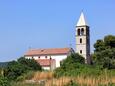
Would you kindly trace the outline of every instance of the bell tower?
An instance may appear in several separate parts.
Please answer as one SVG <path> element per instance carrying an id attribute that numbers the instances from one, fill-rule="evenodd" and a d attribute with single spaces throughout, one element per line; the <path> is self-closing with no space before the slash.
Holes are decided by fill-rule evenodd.
<path id="1" fill-rule="evenodd" d="M 85 59 L 85 63 L 90 64 L 91 63 L 90 52 L 90 32 L 89 27 L 85 19 L 83 12 L 82 12 L 79 19 L 77 24 L 76 27 L 76 53 L 78 53 L 84 57 Z"/>

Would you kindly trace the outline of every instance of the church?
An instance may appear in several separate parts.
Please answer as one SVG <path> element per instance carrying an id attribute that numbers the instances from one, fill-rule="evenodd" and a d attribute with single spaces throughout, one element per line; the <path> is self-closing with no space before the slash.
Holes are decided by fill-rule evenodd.
<path id="1" fill-rule="evenodd" d="M 83 12 L 82 12 L 77 23 L 75 27 L 76 31 L 75 29 L 76 33 L 75 35 L 76 41 L 76 49 L 75 51 L 71 48 L 57 48 L 41 49 L 30 49 L 25 53 L 24 57 L 28 59 L 34 59 L 41 65 L 43 69 L 48 70 L 53 70 L 58 67 L 60 67 L 60 62 L 65 59 L 66 59 L 69 54 L 70 56 L 70 54 L 75 52 L 78 53 L 84 57 L 85 59 L 85 63 L 89 64 L 91 63 L 90 50 L 90 28 L 87 23 Z"/>

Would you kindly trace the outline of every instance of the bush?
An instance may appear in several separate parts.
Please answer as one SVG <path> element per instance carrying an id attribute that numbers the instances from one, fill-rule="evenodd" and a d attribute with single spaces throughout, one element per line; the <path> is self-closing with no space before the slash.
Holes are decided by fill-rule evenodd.
<path id="1" fill-rule="evenodd" d="M 9 62 L 5 70 L 4 74 L 7 78 L 8 77 L 9 80 L 20 80 L 24 78 L 24 76 L 23 75 L 28 73 L 30 71 L 34 71 L 39 70 L 40 71 L 43 69 L 41 67 L 35 60 L 31 59 L 26 59 L 23 57 L 22 57 L 17 60 L 19 61 L 13 61 Z"/>
<path id="2" fill-rule="evenodd" d="M 15 61 L 11 61 L 13 62 L 8 63 L 8 65 L 4 73 L 5 73 L 5 76 L 8 77 L 9 80 L 16 80 L 16 78 L 24 73 L 26 73 L 28 69 L 27 67 Z"/>
<path id="3" fill-rule="evenodd" d="M 42 69 L 39 63 L 38 63 L 33 59 L 27 59 L 23 57 L 22 57 L 18 59 L 18 61 L 21 65 L 22 64 L 26 66 L 31 70 L 42 70 Z"/>
<path id="4" fill-rule="evenodd" d="M 35 72 L 34 71 L 30 71 L 26 73 L 25 73 L 18 77 L 17 78 L 16 80 L 19 81 L 28 80 L 32 79 L 33 75 L 34 77 Z"/>
<path id="5" fill-rule="evenodd" d="M 83 57 L 81 55 L 74 53 L 71 54 L 71 55 L 66 58 L 66 59 L 61 62 L 61 64 L 60 68 L 57 68 L 54 72 L 55 77 L 66 76 L 72 76 L 80 74 L 80 70 L 83 68 L 84 68 L 85 61 Z"/>
<path id="6" fill-rule="evenodd" d="M 7 78 L 2 76 L 0 76 L 0 86 L 11 86 Z"/>

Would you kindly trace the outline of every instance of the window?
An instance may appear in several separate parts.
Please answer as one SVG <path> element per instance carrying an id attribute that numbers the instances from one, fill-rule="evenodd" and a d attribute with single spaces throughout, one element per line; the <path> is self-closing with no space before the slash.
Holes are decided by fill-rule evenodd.
<path id="1" fill-rule="evenodd" d="M 47 58 L 47 56 L 44 57 Z"/>
<path id="2" fill-rule="evenodd" d="M 77 30 L 78 35 L 80 35 L 80 29 Z"/>
<path id="3" fill-rule="evenodd" d="M 81 31 L 81 35 L 84 35 L 84 28 L 82 28 Z"/>
<path id="4" fill-rule="evenodd" d="M 82 54 L 82 50 L 80 50 L 80 54 Z"/>
<path id="5" fill-rule="evenodd" d="M 80 43 L 82 43 L 82 38 L 80 38 Z"/>

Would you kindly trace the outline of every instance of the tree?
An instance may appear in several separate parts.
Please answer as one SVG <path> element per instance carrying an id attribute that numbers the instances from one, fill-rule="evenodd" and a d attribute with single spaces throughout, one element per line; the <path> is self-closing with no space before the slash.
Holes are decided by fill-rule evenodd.
<path id="1" fill-rule="evenodd" d="M 65 60 L 62 61 L 61 66 L 66 65 L 67 66 L 68 64 L 68 66 L 75 63 L 75 64 L 78 63 L 84 64 L 85 63 L 85 59 L 80 55 L 77 53 L 72 53 L 72 54 L 68 56 Z"/>
<path id="2" fill-rule="evenodd" d="M 84 65 L 85 64 L 85 60 L 82 56 L 77 53 L 72 53 L 72 54 L 67 57 L 67 58 L 62 61 L 60 67 L 55 70 L 55 76 L 58 77 L 64 75 L 71 76 L 75 74 L 78 74 L 80 70 L 78 72 L 77 69 L 78 69 Z"/>
<path id="3" fill-rule="evenodd" d="M 33 59 L 27 59 L 23 57 L 19 58 L 18 61 L 19 63 L 24 65 L 31 69 L 32 70 L 42 70 L 42 69 L 39 63 L 38 63 Z"/>
<path id="4" fill-rule="evenodd" d="M 43 69 L 41 67 L 35 60 L 31 59 L 26 59 L 23 57 L 19 58 L 17 61 L 13 61 L 9 62 L 5 70 L 4 74 L 7 78 L 8 77 L 9 80 L 16 80 L 17 78 L 25 73 L 29 72 L 30 71 L 36 71 L 36 70 L 40 71 Z"/>
<path id="5" fill-rule="evenodd" d="M 98 39 L 94 45 L 95 50 L 93 51 L 97 52 L 101 51 L 106 49 L 106 48 L 105 44 L 103 40 L 99 39 L 99 41 Z"/>
<path id="6" fill-rule="evenodd" d="M 111 48 L 115 48 L 115 36 L 111 35 L 107 35 L 109 36 L 105 36 L 104 39 L 105 45 Z"/>
<path id="7" fill-rule="evenodd" d="M 11 86 L 10 83 L 6 77 L 0 76 L 0 86 Z"/>
<path id="8" fill-rule="evenodd" d="M 103 67 L 103 68 L 114 69 L 115 69 L 115 36 L 109 35 L 107 36 L 105 36 L 104 39 L 100 40 L 97 40 L 97 41 L 94 45 L 95 50 L 93 55 L 92 55 L 94 63 Z"/>
<path id="9" fill-rule="evenodd" d="M 18 61 L 12 61 L 8 63 L 8 65 L 5 70 L 4 74 L 7 78 L 8 77 L 9 80 L 15 80 L 18 76 L 23 75 L 21 74 L 28 72 L 26 71 L 30 69 L 26 66 L 17 62 Z"/>
<path id="10" fill-rule="evenodd" d="M 82 56 L 77 53 L 73 53 L 66 58 L 66 59 L 61 62 L 61 68 L 65 70 L 65 71 L 72 70 L 73 70 L 80 67 L 79 63 L 80 64 L 85 64 L 85 60 Z"/>

